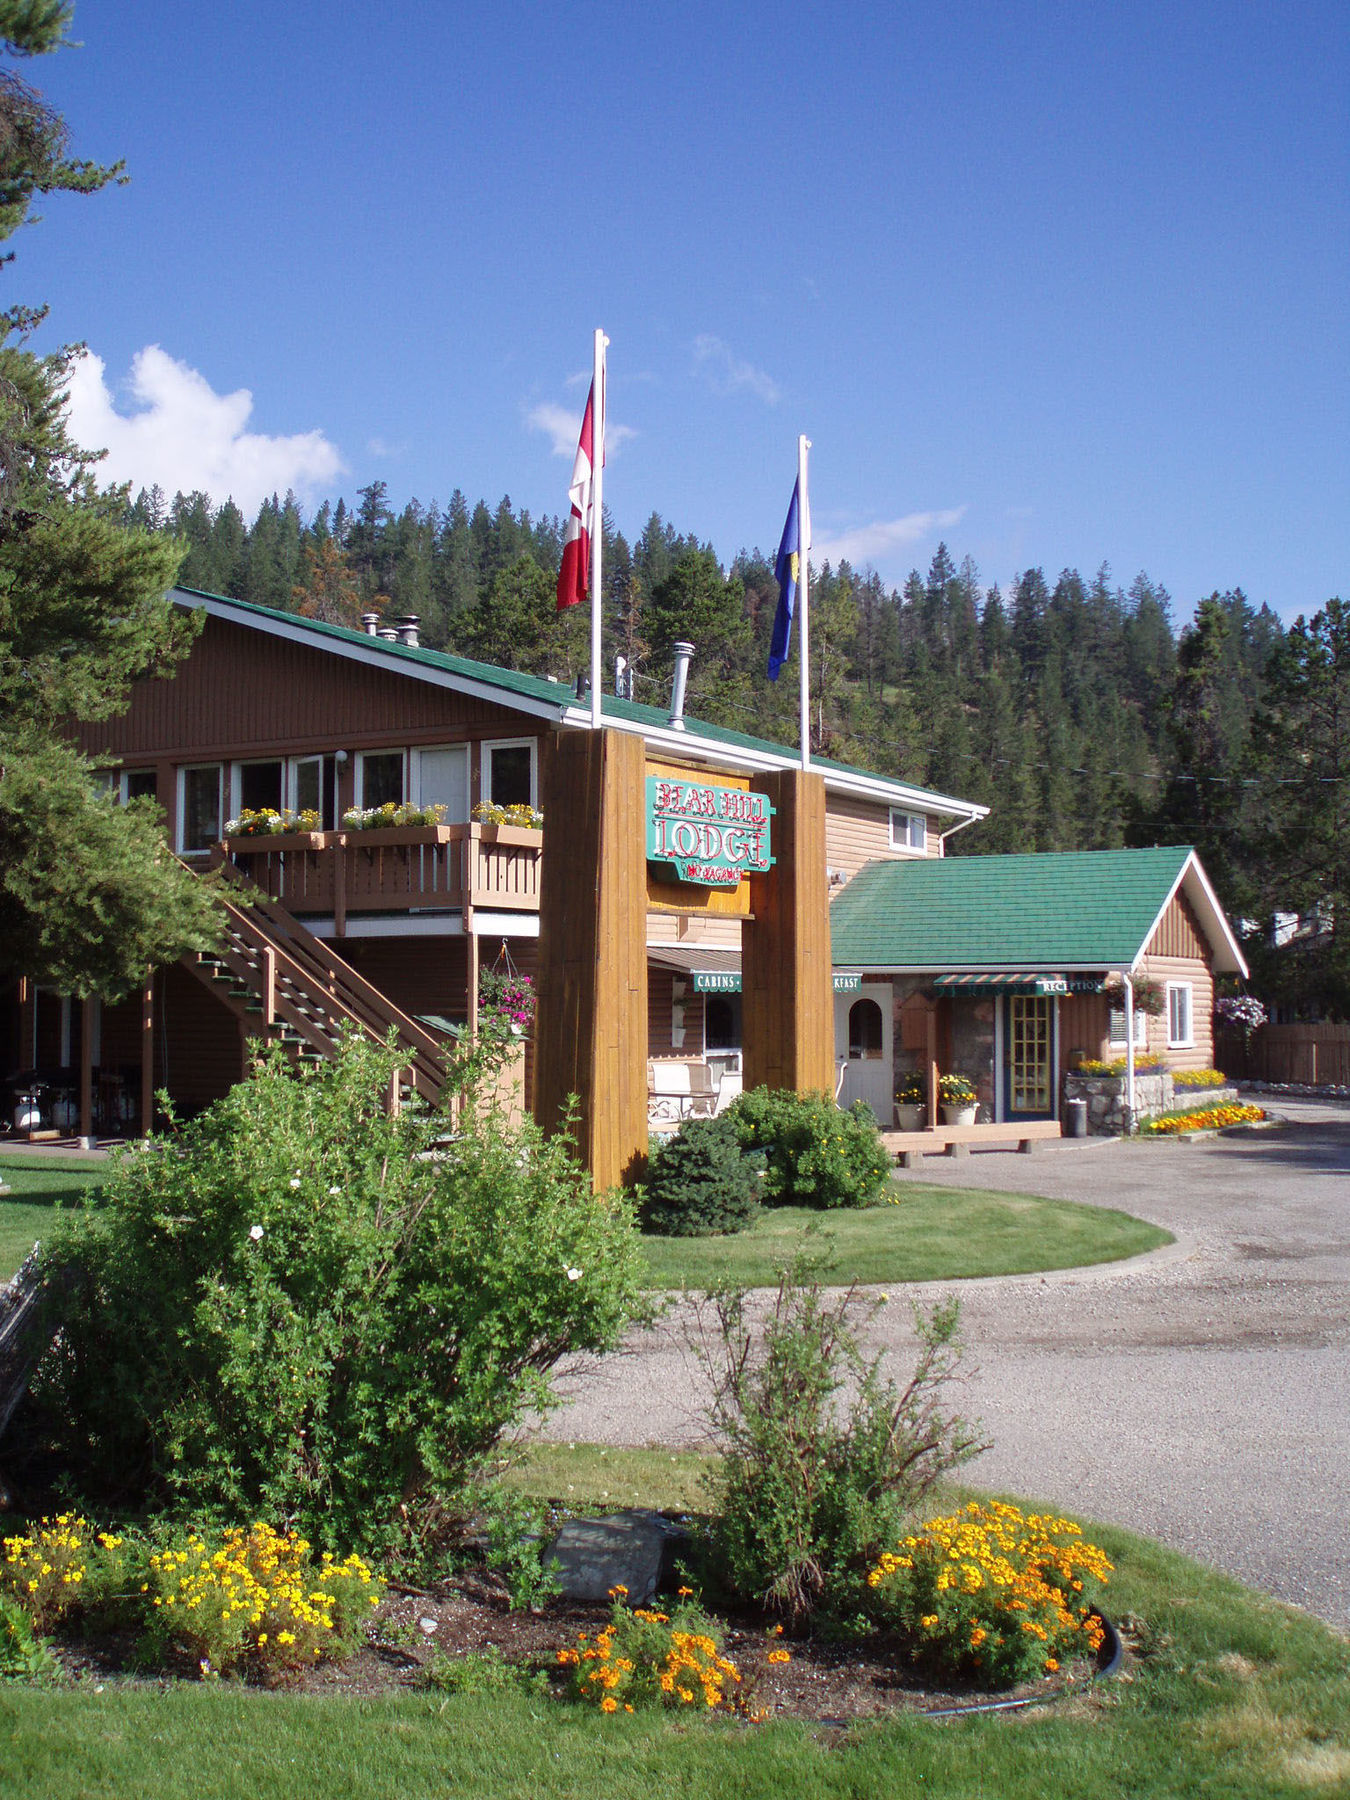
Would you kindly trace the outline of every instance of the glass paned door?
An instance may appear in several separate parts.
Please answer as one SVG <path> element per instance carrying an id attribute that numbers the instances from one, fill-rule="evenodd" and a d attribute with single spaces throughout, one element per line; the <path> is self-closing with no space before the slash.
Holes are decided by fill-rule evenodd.
<path id="1" fill-rule="evenodd" d="M 1009 1117 L 1028 1116 L 1052 1117 L 1054 1112 L 1054 1000 L 1050 997 L 1014 994 L 1007 997 L 1005 1058 L 1007 1071 Z"/>

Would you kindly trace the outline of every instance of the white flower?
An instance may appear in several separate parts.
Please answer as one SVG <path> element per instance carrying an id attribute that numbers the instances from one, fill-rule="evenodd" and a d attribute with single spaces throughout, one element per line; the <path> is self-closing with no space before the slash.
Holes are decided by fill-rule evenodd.
<path id="1" fill-rule="evenodd" d="M 301 1184 L 301 1179 L 297 1176 L 290 1179 L 290 1189 L 295 1190 L 300 1188 Z"/>
<path id="2" fill-rule="evenodd" d="M 255 1224 L 250 1228 L 249 1235 L 254 1242 L 261 1240 L 264 1234 L 264 1229 L 261 1224 Z"/>
<path id="3" fill-rule="evenodd" d="M 581 1278 L 582 1273 L 582 1269 L 568 1266 L 566 1269 L 566 1276 L 569 1281 L 575 1281 Z"/>
<path id="4" fill-rule="evenodd" d="M 340 1195 L 341 1190 L 339 1186 L 333 1185 L 328 1190 L 328 1195 L 331 1197 L 336 1197 Z"/>

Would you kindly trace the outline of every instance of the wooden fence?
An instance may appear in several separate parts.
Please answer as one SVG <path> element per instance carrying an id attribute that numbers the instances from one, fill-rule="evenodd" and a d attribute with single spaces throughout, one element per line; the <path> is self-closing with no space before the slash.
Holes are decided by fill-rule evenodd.
<path id="1" fill-rule="evenodd" d="M 1226 1073 L 1237 1078 L 1292 1084 L 1350 1086 L 1350 1024 L 1315 1024 L 1268 1025 L 1255 1032 L 1248 1043 L 1240 1032 L 1222 1028 L 1216 1032 L 1216 1063 Z"/>

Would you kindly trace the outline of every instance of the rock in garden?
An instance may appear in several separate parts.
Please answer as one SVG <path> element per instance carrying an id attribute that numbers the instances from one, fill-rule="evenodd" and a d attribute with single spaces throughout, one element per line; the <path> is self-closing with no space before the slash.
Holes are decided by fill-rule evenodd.
<path id="1" fill-rule="evenodd" d="M 655 1593 L 678 1544 L 688 1536 L 683 1527 L 649 1509 L 630 1509 L 599 1519 L 577 1519 L 566 1522 L 544 1554 L 544 1564 L 555 1571 L 565 1598 L 581 1601 L 603 1602 L 612 1588 L 626 1587 L 629 1604 L 644 1605 Z"/>

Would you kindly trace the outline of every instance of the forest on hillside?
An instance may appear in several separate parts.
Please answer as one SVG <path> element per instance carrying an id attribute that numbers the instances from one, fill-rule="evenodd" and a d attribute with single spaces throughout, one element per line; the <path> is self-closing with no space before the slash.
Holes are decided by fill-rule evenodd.
<path id="1" fill-rule="evenodd" d="M 1104 565 L 1093 574 L 1026 568 L 1004 593 L 940 544 L 927 570 L 888 590 L 872 570 L 814 568 L 811 593 L 812 751 L 991 806 L 990 819 L 952 839 L 952 854 L 1108 848 L 1161 842 L 1195 844 L 1230 914 L 1243 922 L 1258 992 L 1290 1009 L 1350 1016 L 1350 609 L 1334 599 L 1289 626 L 1238 590 L 1207 596 L 1178 631 L 1169 594 L 1142 573 L 1123 589 Z M 128 507 L 128 524 L 174 535 L 184 547 L 181 585 L 354 626 L 365 611 L 420 618 L 423 644 L 572 683 L 589 663 L 586 608 L 558 615 L 553 600 L 564 522 L 453 495 L 444 510 L 411 502 L 396 513 L 379 481 L 305 519 L 293 495 L 266 501 L 251 524 L 233 503 L 144 489 Z M 776 685 L 764 676 L 777 593 L 770 556 L 743 550 L 724 568 L 711 547 L 653 515 L 633 544 L 605 518 L 604 611 L 606 686 L 621 655 L 632 675 L 632 698 L 660 705 L 669 696 L 676 639 L 696 644 L 687 704 L 697 716 L 792 744 L 798 733 L 796 657 Z M 1279 954 L 1268 949 L 1275 914 L 1298 914 L 1312 925 Z"/>

